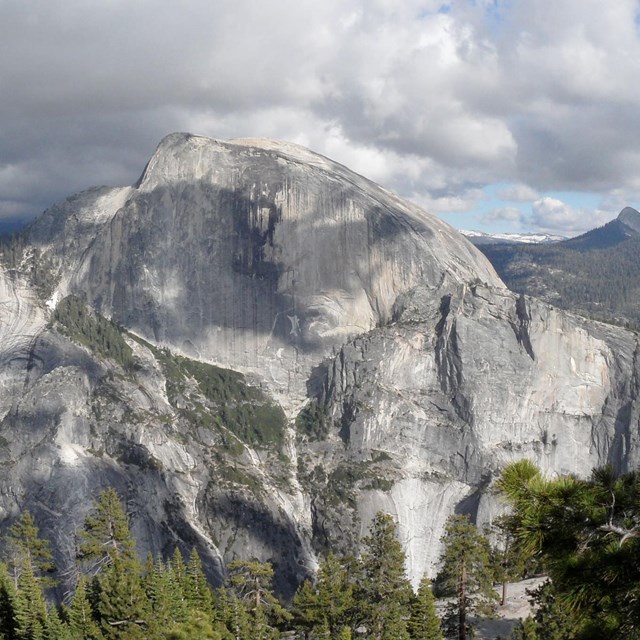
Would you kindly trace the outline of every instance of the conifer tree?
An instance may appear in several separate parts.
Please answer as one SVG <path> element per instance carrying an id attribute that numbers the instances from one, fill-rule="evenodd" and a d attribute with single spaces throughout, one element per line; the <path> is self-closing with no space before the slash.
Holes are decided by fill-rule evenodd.
<path id="1" fill-rule="evenodd" d="M 203 612 L 207 615 L 211 615 L 213 608 L 213 595 L 203 571 L 201 558 L 194 547 L 191 552 L 189 562 L 186 568 L 186 587 L 185 598 L 188 604 L 189 608 Z"/>
<path id="2" fill-rule="evenodd" d="M 408 614 L 408 606 L 412 596 L 412 590 L 405 572 L 405 555 L 401 545 L 396 536 L 396 527 L 390 515 L 378 512 L 373 521 L 369 535 L 363 538 L 364 552 L 360 560 L 361 572 L 357 592 L 357 606 L 361 616 L 361 622 L 365 625 L 372 640 L 403 640 L 407 638 L 406 621 Z"/>
<path id="3" fill-rule="evenodd" d="M 38 577 L 34 575 L 33 568 L 30 562 L 24 562 L 22 570 L 18 579 L 17 593 L 18 597 L 17 635 L 20 640 L 46 640 L 45 632 L 47 627 L 47 610 L 42 588 Z"/>
<path id="4" fill-rule="evenodd" d="M 633 638 L 640 628 L 640 610 L 637 604 L 640 591 L 640 566 L 637 561 L 640 551 L 640 477 L 637 472 L 617 476 L 610 466 L 594 470 L 590 479 L 580 479 L 574 476 L 546 477 L 528 460 L 511 464 L 505 468 L 497 485 L 512 506 L 519 543 L 526 551 L 541 557 L 552 581 L 536 594 L 538 635 L 545 640 L 559 638 Z"/>
<path id="5" fill-rule="evenodd" d="M 45 640 L 72 640 L 67 626 L 63 623 L 57 610 L 54 606 L 50 606 L 47 615 L 45 631 Z"/>
<path id="6" fill-rule="evenodd" d="M 490 560 L 490 548 L 488 540 L 477 529 L 466 515 L 453 515 L 448 519 L 443 537 L 444 549 L 441 560 L 442 566 L 435 582 L 439 595 L 454 597 L 448 608 L 444 620 L 444 626 L 448 633 L 455 633 L 458 640 L 466 640 L 471 631 L 469 615 L 476 614 L 492 617 L 495 613 L 498 597 L 493 587 L 493 573 Z"/>
<path id="7" fill-rule="evenodd" d="M 97 608 L 103 634 L 107 639 L 111 638 L 121 640 L 141 640 L 149 637 L 148 629 L 151 625 L 151 606 L 142 586 L 141 573 L 139 563 L 122 555 L 114 555 L 110 566 L 99 577 L 100 590 Z"/>
<path id="8" fill-rule="evenodd" d="M 425 575 L 420 582 L 417 593 L 411 604 L 411 612 L 410 619 L 408 624 L 411 640 L 442 640 L 443 638 L 440 619 L 437 615 L 435 605 L 435 599 L 432 591 L 431 582 Z"/>
<path id="9" fill-rule="evenodd" d="M 272 591 L 273 568 L 270 564 L 253 561 L 236 560 L 229 564 L 229 584 L 249 614 L 251 629 L 251 638 L 258 640 L 270 640 L 279 636 L 275 625 L 291 618 L 290 614 L 280 603 Z"/>
<path id="10" fill-rule="evenodd" d="M 81 561 L 89 564 L 90 574 L 95 575 L 106 566 L 110 565 L 116 557 L 122 556 L 131 560 L 135 558 L 135 542 L 130 533 L 128 519 L 123 509 L 118 495 L 113 488 L 109 488 L 102 492 L 94 503 L 94 510 L 85 520 L 83 529 L 80 533 L 80 543 L 78 553 L 78 557 Z"/>
<path id="11" fill-rule="evenodd" d="M 540 640 L 536 630 L 537 626 L 534 620 L 530 616 L 518 623 L 511 633 L 510 640 Z"/>
<path id="12" fill-rule="evenodd" d="M 187 571 L 182 553 L 178 547 L 176 547 L 170 561 L 171 571 L 175 580 L 182 586 L 185 591 L 187 590 Z"/>
<path id="13" fill-rule="evenodd" d="M 222 634 L 217 630 L 213 626 L 210 619 L 203 612 L 193 612 L 189 619 L 172 626 L 166 633 L 161 636 L 162 640 L 224 640 Z"/>
<path id="14" fill-rule="evenodd" d="M 20 621 L 22 618 L 21 602 L 19 598 L 16 586 L 13 579 L 9 575 L 7 567 L 4 563 L 0 563 L 0 637 L 4 640 L 18 640 L 20 631 Z"/>
<path id="15" fill-rule="evenodd" d="M 40 583 L 43 588 L 55 585 L 55 580 L 50 576 L 55 570 L 52 553 L 48 541 L 39 536 L 39 530 L 32 516 L 29 511 L 24 511 L 9 529 L 4 541 L 9 569 L 16 585 L 21 572 L 29 565 L 31 573 L 40 579 Z"/>
<path id="16" fill-rule="evenodd" d="M 234 593 L 229 593 L 225 600 L 225 609 L 226 615 L 225 626 L 231 631 L 231 637 L 235 640 L 242 640 L 252 637 L 252 621 L 249 613 L 242 600 Z"/>
<path id="17" fill-rule="evenodd" d="M 350 627 L 344 627 L 338 636 L 337 635 L 338 640 L 352 640 L 353 635 L 351 630 Z"/>
<path id="18" fill-rule="evenodd" d="M 88 595 L 88 585 L 85 577 L 81 575 L 76 586 L 70 605 L 66 607 L 64 611 L 71 640 L 102 640 L 102 635 L 96 622 L 93 616 L 93 612 Z"/>
<path id="19" fill-rule="evenodd" d="M 150 605 L 150 614 L 147 628 L 152 636 L 166 630 L 175 624 L 187 620 L 188 613 L 180 585 L 176 585 L 171 578 L 170 571 L 159 559 L 153 562 L 153 558 L 149 557 L 145 566 L 144 573 L 143 586 Z"/>
<path id="20" fill-rule="evenodd" d="M 318 594 L 311 580 L 307 579 L 300 585 L 295 594 L 292 603 L 292 613 L 294 626 L 304 632 L 306 637 L 325 621 L 324 615 L 319 603 Z"/>
<path id="21" fill-rule="evenodd" d="M 345 626 L 349 626 L 353 623 L 354 605 L 354 588 L 353 577 L 349 571 L 348 566 L 353 566 L 353 560 L 345 558 L 341 560 L 331 553 L 320 564 L 316 576 L 315 585 L 309 579 L 301 585 L 294 597 L 293 604 L 293 613 L 298 627 L 312 632 L 321 637 L 323 632 L 327 637 L 336 638 Z M 320 627 L 326 627 L 327 631 L 319 631 Z"/>
<path id="22" fill-rule="evenodd" d="M 494 519 L 488 531 L 488 535 L 493 535 L 497 540 L 497 545 L 491 549 L 492 563 L 496 580 L 502 583 L 501 605 L 505 605 L 507 600 L 509 582 L 523 579 L 528 570 L 535 569 L 537 563 L 534 558 L 523 549 L 519 542 L 516 532 L 517 523 L 511 515 L 505 515 Z"/>

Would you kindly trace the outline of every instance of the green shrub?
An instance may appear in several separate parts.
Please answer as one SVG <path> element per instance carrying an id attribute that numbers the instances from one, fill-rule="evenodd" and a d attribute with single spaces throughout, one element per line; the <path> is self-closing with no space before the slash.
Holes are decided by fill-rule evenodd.
<path id="1" fill-rule="evenodd" d="M 295 426 L 298 433 L 307 437 L 312 441 L 318 441 L 325 440 L 329 434 L 331 426 L 331 419 L 326 409 L 318 401 L 314 399 L 301 410 L 295 420 Z"/>

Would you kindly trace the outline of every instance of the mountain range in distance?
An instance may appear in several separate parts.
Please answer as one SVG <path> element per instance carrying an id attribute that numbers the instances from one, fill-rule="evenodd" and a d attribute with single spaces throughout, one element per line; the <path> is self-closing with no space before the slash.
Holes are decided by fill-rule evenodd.
<path id="1" fill-rule="evenodd" d="M 568 238 L 562 235 L 543 233 L 487 233 L 475 230 L 459 230 L 461 234 L 465 236 L 476 246 L 502 244 L 548 244 L 565 242 L 573 248 L 577 246 L 584 248 L 604 248 L 608 246 L 613 246 L 635 235 L 640 234 L 640 213 L 632 207 L 625 207 L 615 219 L 600 227 L 591 230 L 579 236 Z"/>
<path id="2" fill-rule="evenodd" d="M 562 241 L 568 239 L 564 236 L 540 233 L 489 233 L 473 230 L 460 230 L 460 233 L 466 237 L 476 246 L 480 246 L 488 244 L 547 244 Z"/>
<path id="3" fill-rule="evenodd" d="M 537 297 L 554 305 L 595 319 L 636 328 L 640 326 L 640 273 L 640 212 L 631 207 L 625 207 L 615 219 L 598 228 L 593 229 L 577 237 L 556 241 L 545 239 L 536 241 L 537 234 L 526 235 L 506 234 L 495 236 L 463 234 L 485 254 L 507 286 L 514 291 Z"/>

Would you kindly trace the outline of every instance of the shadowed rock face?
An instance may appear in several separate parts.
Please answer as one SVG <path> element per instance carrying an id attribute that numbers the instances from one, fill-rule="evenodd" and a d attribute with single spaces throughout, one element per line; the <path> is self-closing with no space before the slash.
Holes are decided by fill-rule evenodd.
<path id="1" fill-rule="evenodd" d="M 506 290 L 482 255 L 448 226 L 336 163 L 296 146 L 268 141 L 218 141 L 175 133 L 161 143 L 136 186 L 89 190 L 49 210 L 29 229 L 23 263 L 0 271 L 0 514 L 7 525 L 19 507 L 28 505 L 46 531 L 58 527 L 57 551 L 60 562 L 71 563 L 73 533 L 98 489 L 113 484 L 125 497 L 143 548 L 170 553 L 175 544 L 198 547 L 212 576 L 220 578 L 229 559 L 253 556 L 276 563 L 279 589 L 288 594 L 328 545 L 350 550 L 379 508 L 395 514 L 414 581 L 433 568 L 445 519 L 453 511 L 468 512 L 484 523 L 501 511 L 490 484 L 505 463 L 527 456 L 552 473 L 585 473 L 608 461 L 621 471 L 638 466 L 638 350 L 636 334 L 578 318 Z M 124 337 L 137 364 L 132 369 L 83 346 L 58 323 L 48 324 L 53 306 L 68 293 L 83 296 L 93 308 L 153 344 Z M 252 393 L 234 378 L 217 397 L 201 370 L 152 346 L 249 373 Z M 282 433 L 273 423 L 274 407 L 252 395 L 258 386 L 276 398 L 291 419 Z M 246 406 L 262 409 L 247 424 Z M 36 289 L 31 263 L 40 265 Z"/>

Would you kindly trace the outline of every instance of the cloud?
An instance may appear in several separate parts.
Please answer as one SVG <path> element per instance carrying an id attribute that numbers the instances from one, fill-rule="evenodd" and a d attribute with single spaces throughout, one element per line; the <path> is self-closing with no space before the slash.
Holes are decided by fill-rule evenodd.
<path id="1" fill-rule="evenodd" d="M 415 193 L 409 198 L 429 212 L 437 214 L 448 213 L 471 212 L 479 203 L 487 197 L 482 190 L 472 188 L 463 190 L 456 194 L 448 193 L 438 193 L 436 190 L 433 195 L 426 195 Z"/>
<path id="2" fill-rule="evenodd" d="M 460 210 L 479 202 L 473 191 L 494 183 L 513 183 L 498 194 L 510 202 L 534 201 L 547 191 L 586 191 L 607 194 L 640 192 L 640 40 L 636 23 L 637 1 L 556 0 L 552 20 L 546 0 L 495 3 L 455 0 L 445 3 L 429 0 L 325 0 L 321 3 L 310 0 L 193 0 L 179 5 L 168 0 L 143 0 L 88 3 L 77 0 L 5 0 L 0 3 L 0 85 L 4 90 L 0 106 L 0 198 L 27 215 L 64 196 L 93 184 L 134 182 L 159 140 L 171 130 L 187 130 L 215 137 L 267 136 L 297 141 L 348 165 L 390 188 L 424 203 L 433 211 Z M 534 219 L 554 221 L 548 211 Z M 575 224 L 569 215 L 555 217 Z"/>
<path id="3" fill-rule="evenodd" d="M 540 231 L 555 233 L 569 233 L 578 234 L 605 223 L 611 219 L 611 215 L 605 211 L 573 207 L 558 199 L 549 197 L 544 197 L 532 203 L 532 210 L 527 222 Z"/>
<path id="4" fill-rule="evenodd" d="M 510 223 L 519 223 L 525 219 L 525 217 L 520 209 L 516 207 L 500 207 L 486 212 L 482 216 L 482 221 L 486 223 L 492 223 L 498 221 L 502 221 Z"/>
<path id="5" fill-rule="evenodd" d="M 531 202 L 538 199 L 540 195 L 537 191 L 526 185 L 522 184 L 517 184 L 513 185 L 510 185 L 497 191 L 496 195 L 501 199 L 512 202 Z"/>

